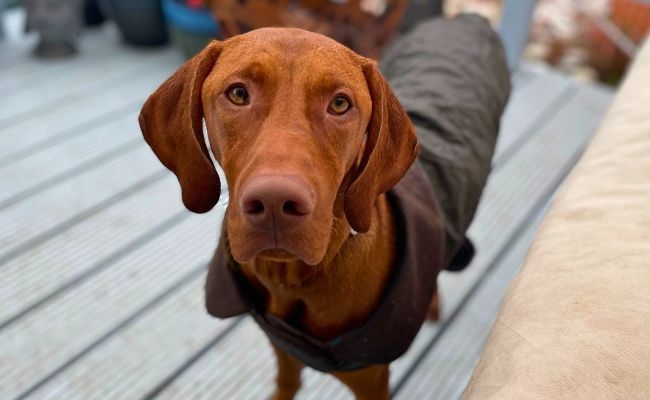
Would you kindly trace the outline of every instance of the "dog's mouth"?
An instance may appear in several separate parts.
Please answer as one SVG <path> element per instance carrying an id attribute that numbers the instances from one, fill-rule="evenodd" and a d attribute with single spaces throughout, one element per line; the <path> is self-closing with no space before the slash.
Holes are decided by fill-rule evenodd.
<path id="1" fill-rule="evenodd" d="M 239 232 L 244 234 L 242 235 L 234 234 L 230 233 L 230 246 L 233 257 L 239 262 L 251 262 L 256 258 L 260 258 L 280 262 L 286 262 L 299 260 L 309 265 L 315 265 L 321 262 L 324 257 L 324 253 L 321 249 L 315 248 L 306 241 L 303 235 L 298 232 L 292 235 L 283 235 L 279 239 L 272 234 L 257 233 L 251 232 Z"/>
<path id="2" fill-rule="evenodd" d="M 281 262 L 290 262 L 300 261 L 308 265 L 316 265 L 322 262 L 325 257 L 328 243 L 330 239 L 331 221 L 312 221 L 280 231 L 273 230 L 267 231 L 253 228 L 235 216 L 231 216 L 226 220 L 230 250 L 234 259 L 241 263 L 249 263 L 259 258 Z"/>
<path id="3" fill-rule="evenodd" d="M 298 257 L 284 249 L 278 248 L 273 248 L 271 249 L 264 250 L 258 253 L 257 257 L 267 260 L 278 262 L 292 262 L 298 260 Z"/>

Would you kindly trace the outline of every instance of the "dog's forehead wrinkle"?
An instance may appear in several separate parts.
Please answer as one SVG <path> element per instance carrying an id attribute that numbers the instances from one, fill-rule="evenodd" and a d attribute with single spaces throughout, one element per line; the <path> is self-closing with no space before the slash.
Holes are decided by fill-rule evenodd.
<path id="1" fill-rule="evenodd" d="M 298 68 L 292 72 L 297 79 L 293 82 L 298 84 L 307 91 L 318 95 L 322 101 L 324 96 L 330 96 L 342 91 L 348 92 L 352 91 L 352 97 L 356 96 L 357 92 L 365 90 L 365 85 L 359 85 L 359 83 L 364 81 L 361 71 L 345 65 L 340 65 L 335 62 L 327 63 L 323 63 L 322 60 L 315 60 L 312 56 L 311 60 L 300 63 Z"/>
<path id="2" fill-rule="evenodd" d="M 338 47 L 344 49 L 345 47 L 334 40 L 324 35 L 300 29 L 292 28 L 283 28 L 269 27 L 251 31 L 241 36 L 252 39 L 255 42 L 284 46 L 313 47 L 319 47 L 323 46 L 330 47 Z"/>
<path id="3" fill-rule="evenodd" d="M 265 52 L 279 56 L 278 59 L 291 60 L 313 56 L 325 59 L 332 56 L 332 54 L 336 55 L 338 64 L 344 59 L 350 59 L 353 52 L 343 45 L 328 37 L 320 34 L 299 29 L 291 28 L 262 28 L 250 32 L 246 34 L 242 35 L 242 39 L 237 43 L 245 43 Z"/>
<path id="4" fill-rule="evenodd" d="M 307 90 L 355 86 L 363 72 L 360 65 L 358 56 L 341 44 L 325 36 L 299 29 L 285 28 L 262 28 L 240 36 L 238 40 L 230 39 L 230 45 L 226 47 L 225 56 L 233 61 L 228 63 L 238 65 L 237 71 L 246 75 L 260 75 L 271 74 L 276 76 L 270 78 L 283 79 L 289 75 L 293 83 L 305 82 Z"/>

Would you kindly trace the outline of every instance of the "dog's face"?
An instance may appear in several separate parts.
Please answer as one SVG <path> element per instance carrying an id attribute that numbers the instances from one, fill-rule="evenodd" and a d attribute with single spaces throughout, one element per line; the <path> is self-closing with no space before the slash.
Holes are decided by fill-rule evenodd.
<path id="1" fill-rule="evenodd" d="M 371 114 L 371 100 L 357 56 L 332 40 L 302 31 L 289 36 L 278 30 L 261 30 L 235 39 L 222 49 L 216 67 L 206 80 L 203 89 L 203 105 L 210 140 L 215 156 L 224 170 L 228 182 L 231 198 L 226 221 L 233 256 L 239 261 L 250 260 L 259 254 L 282 259 L 297 257 L 310 264 L 316 264 L 324 257 L 333 223 L 333 207 L 344 178 L 360 154 L 364 136 Z"/>
<path id="2" fill-rule="evenodd" d="M 210 145 L 226 176 L 230 192 L 226 225 L 233 257 L 242 263 L 260 257 L 284 260 L 299 259 L 308 264 L 317 264 L 325 257 L 336 220 L 346 218 L 354 229 L 363 232 L 370 226 L 370 214 L 375 198 L 397 182 L 413 162 L 417 149 L 417 142 L 408 118 L 372 62 L 324 36 L 296 29 L 269 28 L 255 31 L 221 42 L 215 42 L 184 66 L 147 101 L 139 119 L 145 137 L 163 163 L 178 175 L 186 206 L 193 211 L 203 212 L 212 207 L 218 198 L 219 180 L 210 164 L 200 130 L 201 116 L 205 118 Z"/>

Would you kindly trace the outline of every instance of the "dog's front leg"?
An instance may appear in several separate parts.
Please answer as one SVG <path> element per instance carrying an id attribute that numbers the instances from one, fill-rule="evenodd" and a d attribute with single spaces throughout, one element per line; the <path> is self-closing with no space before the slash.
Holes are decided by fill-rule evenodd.
<path id="1" fill-rule="evenodd" d="M 277 375 L 276 382 L 277 386 L 275 392 L 271 398 L 273 400 L 292 400 L 300 387 L 301 383 L 301 372 L 304 365 L 271 342 L 277 359 Z"/>
<path id="2" fill-rule="evenodd" d="M 388 400 L 390 396 L 389 391 L 389 364 L 373 365 L 359 370 L 346 372 L 337 371 L 331 373 L 333 375 L 351 389 L 355 396 L 356 400 Z"/>
<path id="3" fill-rule="evenodd" d="M 440 300 L 438 291 L 436 291 L 433 296 L 427 314 L 426 318 L 428 321 L 435 322 L 439 320 L 440 318 Z"/>

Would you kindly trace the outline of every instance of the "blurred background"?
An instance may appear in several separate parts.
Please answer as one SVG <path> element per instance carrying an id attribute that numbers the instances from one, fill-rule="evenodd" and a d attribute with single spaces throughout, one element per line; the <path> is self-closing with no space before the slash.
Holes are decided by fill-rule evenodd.
<path id="1" fill-rule="evenodd" d="M 593 80 L 615 85 L 620 81 L 636 49 L 647 35 L 650 28 L 650 2 L 627 0 L 538 0 L 536 4 L 528 32 L 528 41 L 522 56 L 527 60 L 545 63 L 585 80 Z M 500 25 L 505 0 L 449 0 L 445 2 L 446 13 L 451 14 L 462 11 L 472 11 L 480 13 L 490 19 L 495 27 Z"/>
<path id="2" fill-rule="evenodd" d="M 289 2 L 214 0 L 26 0 L 1 0 L 0 10 L 5 12 L 3 30 L 4 40 L 34 40 L 37 36 L 65 37 L 71 46 L 87 29 L 97 29 L 105 24 L 117 26 L 126 45 L 159 46 L 170 43 L 181 50 L 186 58 L 196 53 L 212 38 L 224 38 L 256 27 L 275 25 L 293 25 L 328 34 L 366 54 L 377 57 L 397 31 L 404 32 L 421 20 L 436 15 L 452 16 L 461 12 L 476 12 L 488 18 L 496 29 L 501 24 L 507 0 L 396 0 L 364 0 L 357 3 L 344 0 Z M 524 55 L 526 59 L 547 63 L 582 79 L 595 80 L 615 85 L 619 81 L 635 50 L 650 29 L 650 3 L 636 0 L 523 0 L 518 7 L 531 9 L 517 13 L 517 18 L 530 18 L 525 34 L 527 39 Z M 56 23 L 66 27 L 56 29 Z M 59 56 L 66 52 L 58 49 Z"/>
<path id="3" fill-rule="evenodd" d="M 391 365 L 391 391 L 396 399 L 457 399 L 467 383 L 510 279 L 516 274 L 540 219 L 553 196 L 598 127 L 621 81 L 650 30 L 650 2 L 629 0 L 22 0 L 0 0 L 0 399 L 264 399 L 273 389 L 274 361 L 267 340 L 248 317 L 221 321 L 208 317 L 202 304 L 206 265 L 217 243 L 225 200 L 205 216 L 184 211 L 175 177 L 160 164 L 141 137 L 136 118 L 145 99 L 185 61 L 203 48 L 208 41 L 268 25 L 298 26 L 326 34 L 377 60 L 394 37 L 430 18 L 474 11 L 487 17 L 503 39 L 512 75 L 513 91 L 503 119 L 492 174 L 470 234 L 479 251 L 471 266 L 459 274 L 441 274 L 442 317 L 438 323 L 425 325 L 407 354 Z M 334 379 L 307 370 L 300 398 L 331 399 L 352 397 Z"/>

